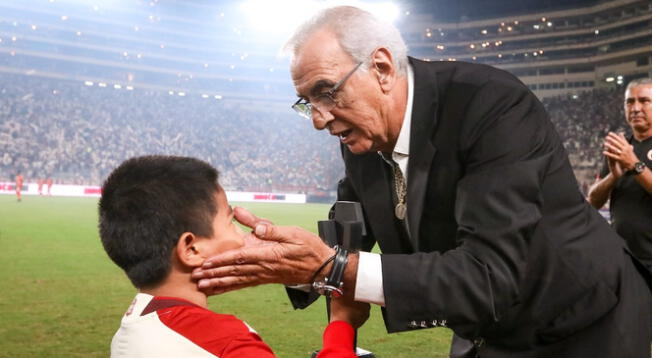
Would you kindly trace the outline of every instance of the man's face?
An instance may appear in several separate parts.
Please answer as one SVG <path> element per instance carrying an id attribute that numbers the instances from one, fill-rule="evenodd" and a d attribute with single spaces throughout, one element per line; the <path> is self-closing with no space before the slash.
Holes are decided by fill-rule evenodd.
<path id="1" fill-rule="evenodd" d="M 206 247 L 202 254 L 207 258 L 222 252 L 242 247 L 244 244 L 245 233 L 233 222 L 233 211 L 227 200 L 224 190 L 220 187 L 218 191 L 215 195 L 217 206 L 217 213 L 214 218 L 212 223 L 213 229 L 213 237 L 207 238 Z"/>
<path id="2" fill-rule="evenodd" d="M 626 119 L 632 130 L 638 133 L 648 133 L 652 135 L 652 84 L 645 84 L 643 85 L 635 86 L 626 91 L 625 98 L 625 111 Z"/>
<path id="3" fill-rule="evenodd" d="M 364 63 L 333 95 L 336 105 L 331 111 L 323 113 L 313 107 L 312 118 L 314 127 L 319 130 L 328 129 L 331 135 L 337 136 L 355 155 L 372 151 L 392 149 L 387 147 L 389 142 L 388 123 L 382 109 L 382 92 L 373 72 L 364 70 Z M 317 96 L 326 92 L 358 65 L 340 46 L 336 38 L 330 31 L 320 30 L 309 37 L 296 55 L 291 66 L 292 77 L 298 96 L 311 101 Z"/>

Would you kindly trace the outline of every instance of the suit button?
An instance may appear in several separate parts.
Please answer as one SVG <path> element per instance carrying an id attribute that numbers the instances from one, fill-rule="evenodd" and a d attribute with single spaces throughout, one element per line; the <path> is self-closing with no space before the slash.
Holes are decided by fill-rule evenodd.
<path id="1" fill-rule="evenodd" d="M 409 328 L 413 329 L 418 327 L 418 325 L 416 321 L 412 321 L 408 324 L 408 328 Z"/>

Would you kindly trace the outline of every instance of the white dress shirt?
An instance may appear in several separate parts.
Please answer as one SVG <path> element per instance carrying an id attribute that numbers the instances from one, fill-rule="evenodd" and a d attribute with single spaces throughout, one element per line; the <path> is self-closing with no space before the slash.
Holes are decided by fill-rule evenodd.
<path id="1" fill-rule="evenodd" d="M 360 252 L 354 297 L 356 301 L 372 303 L 383 306 L 385 305 L 383 286 L 381 255 L 373 253 Z M 407 171 L 409 158 L 409 152 L 411 120 L 414 92 L 414 76 L 412 68 L 408 63 L 407 73 L 408 83 L 408 95 L 405 113 L 403 121 L 396 144 L 392 153 L 392 158 L 398 165 L 404 177 L 407 188 L 408 175 Z"/>

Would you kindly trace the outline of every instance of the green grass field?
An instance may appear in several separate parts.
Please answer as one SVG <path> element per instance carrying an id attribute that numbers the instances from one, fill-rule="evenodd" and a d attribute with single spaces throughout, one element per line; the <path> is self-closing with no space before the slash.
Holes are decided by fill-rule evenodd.
<path id="1" fill-rule="evenodd" d="M 96 200 L 87 198 L 24 197 L 22 203 L 17 203 L 12 195 L 0 195 L 0 341 L 0 357 L 108 357 L 111 338 L 118 326 L 122 315 L 133 298 L 135 290 L 121 271 L 105 255 L 97 234 Z M 279 357 L 306 357 L 321 345 L 321 333 L 327 322 L 323 300 L 302 311 L 293 311 L 281 285 L 267 285 L 229 293 L 209 299 L 210 308 L 218 312 L 235 314 L 255 328 Z M 379 357 L 447 357 L 451 332 L 445 329 L 433 329 L 389 335 L 385 331 L 379 308 L 373 307 L 371 318 L 359 333 L 359 346 L 372 351 Z M 315 232 L 316 221 L 325 218 L 328 210 L 328 205 L 266 204 L 243 203 L 244 207 L 279 224 L 298 225 Z"/>

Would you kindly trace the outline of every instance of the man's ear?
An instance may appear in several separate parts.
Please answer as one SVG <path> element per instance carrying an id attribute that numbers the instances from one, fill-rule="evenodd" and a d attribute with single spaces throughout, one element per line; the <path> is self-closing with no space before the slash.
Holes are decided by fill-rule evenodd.
<path id="1" fill-rule="evenodd" d="M 199 242 L 200 238 L 199 238 L 194 234 L 190 232 L 184 232 L 179 238 L 176 247 L 176 252 L 178 260 L 183 264 L 190 267 L 199 267 L 204 262 L 205 258 L 201 254 Z"/>
<path id="2" fill-rule="evenodd" d="M 371 63 L 370 70 L 375 72 L 381 89 L 384 93 L 388 93 L 395 85 L 397 78 L 396 79 L 397 74 L 396 67 L 394 66 L 392 53 L 387 48 L 381 47 L 374 51 L 371 57 Z"/>

